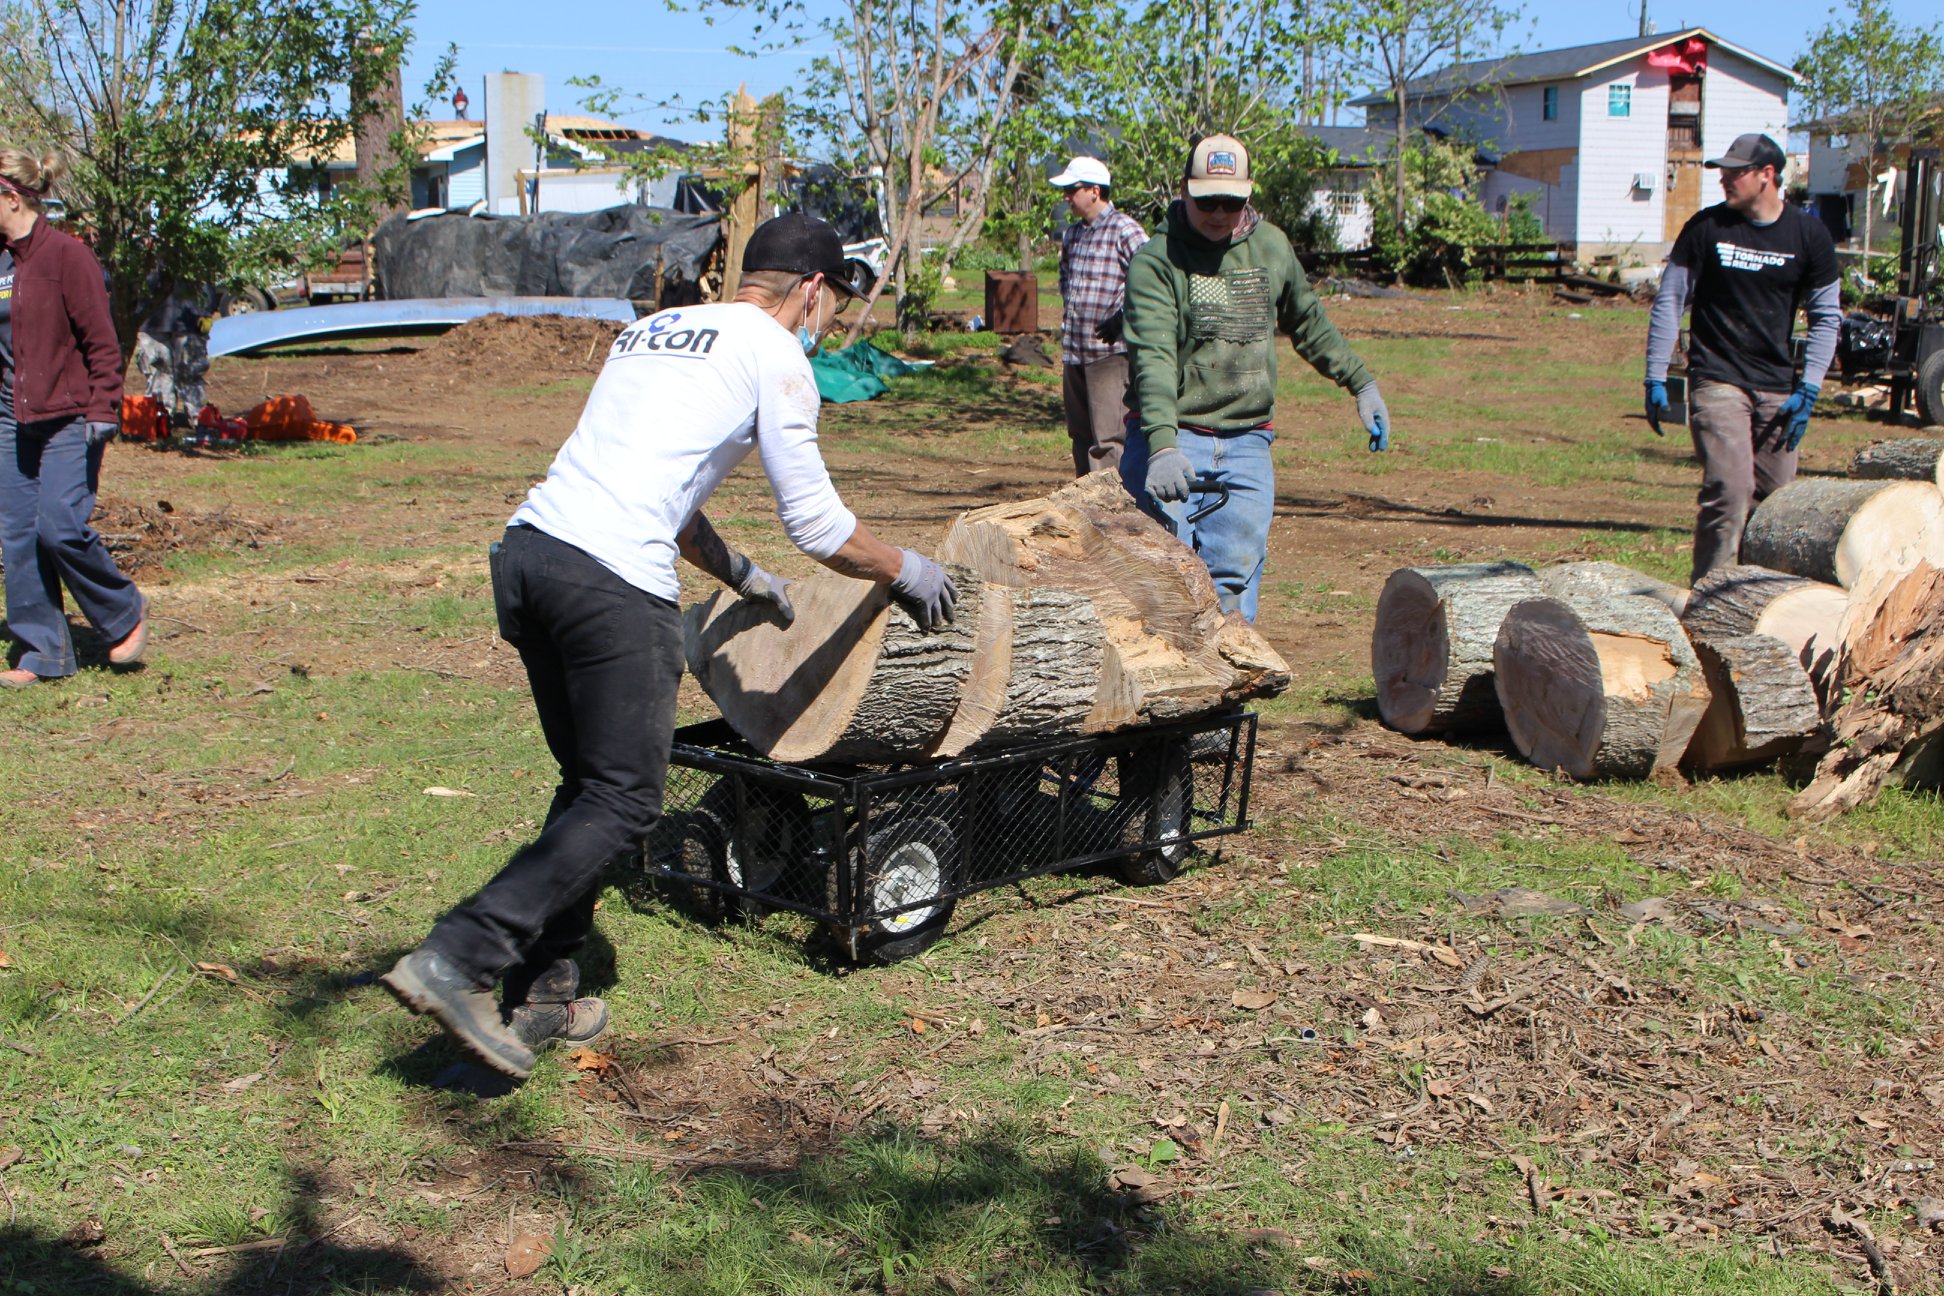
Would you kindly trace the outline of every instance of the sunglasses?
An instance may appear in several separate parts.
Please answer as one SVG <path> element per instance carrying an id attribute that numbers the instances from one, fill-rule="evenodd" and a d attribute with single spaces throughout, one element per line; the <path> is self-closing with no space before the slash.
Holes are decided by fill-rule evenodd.
<path id="1" fill-rule="evenodd" d="M 1217 211 L 1229 213 L 1237 213 L 1242 211 L 1249 201 L 1246 197 L 1221 196 L 1217 197 L 1197 197 L 1192 200 L 1203 211 Z"/>

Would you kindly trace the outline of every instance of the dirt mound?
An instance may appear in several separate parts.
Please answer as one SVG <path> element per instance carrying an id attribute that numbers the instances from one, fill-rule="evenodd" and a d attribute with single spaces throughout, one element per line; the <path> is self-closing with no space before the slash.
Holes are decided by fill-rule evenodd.
<path id="1" fill-rule="evenodd" d="M 448 369 L 489 369 L 500 375 L 598 373 L 620 325 L 607 321 L 546 316 L 529 317 L 490 315 L 460 325 L 419 351 L 413 362 Z"/>

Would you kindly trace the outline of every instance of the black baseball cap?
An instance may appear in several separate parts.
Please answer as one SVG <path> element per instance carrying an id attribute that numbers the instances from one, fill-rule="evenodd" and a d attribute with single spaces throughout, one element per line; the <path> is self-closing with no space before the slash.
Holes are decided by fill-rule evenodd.
<path id="1" fill-rule="evenodd" d="M 1772 166 L 1779 177 L 1786 167 L 1786 158 L 1781 148 L 1769 137 L 1760 133 L 1748 133 L 1737 137 L 1723 156 L 1705 161 L 1703 165 L 1709 168 L 1738 169 L 1762 166 Z"/>
<path id="2" fill-rule="evenodd" d="M 803 213 L 789 213 L 760 224 L 751 235 L 745 248 L 742 264 L 742 271 L 779 271 L 805 275 L 821 273 L 833 287 L 853 297 L 864 295 L 852 278 L 841 237 L 828 222 Z"/>

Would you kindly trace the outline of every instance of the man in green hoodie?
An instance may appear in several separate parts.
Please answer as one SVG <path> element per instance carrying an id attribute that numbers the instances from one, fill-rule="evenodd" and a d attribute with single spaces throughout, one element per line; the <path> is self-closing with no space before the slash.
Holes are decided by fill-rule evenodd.
<path id="1" fill-rule="evenodd" d="M 1276 377 L 1276 331 L 1288 332 L 1299 354 L 1323 375 L 1354 394 L 1372 453 L 1388 448 L 1389 416 L 1374 379 L 1326 316 L 1285 234 L 1248 205 L 1253 189 L 1247 150 L 1232 136 L 1214 134 L 1193 144 L 1180 197 L 1170 208 L 1161 233 L 1136 254 L 1129 266 L 1125 302 L 1125 336 L 1133 359 L 1129 402 L 1137 408 L 1139 427 L 1129 436 L 1120 468 L 1128 490 L 1200 555 L 1214 579 L 1222 607 L 1255 620 L 1275 496 L 1271 446 Z M 1187 520 L 1191 478 L 1215 477 L 1228 485 L 1228 503 L 1195 524 Z"/>

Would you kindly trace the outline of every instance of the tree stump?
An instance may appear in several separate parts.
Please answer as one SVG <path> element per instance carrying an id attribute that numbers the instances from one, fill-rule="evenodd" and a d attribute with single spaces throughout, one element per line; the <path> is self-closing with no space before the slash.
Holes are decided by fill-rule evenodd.
<path id="1" fill-rule="evenodd" d="M 1564 598 L 1544 597 L 1523 601 L 1508 610 L 1495 646 L 1496 685 L 1508 730 L 1518 750 L 1540 768 L 1560 771 L 1577 779 L 1645 777 L 1678 764 L 1710 701 L 1704 674 L 1677 618 L 1661 604 L 1639 596 L 1577 593 Z"/>
<path id="2" fill-rule="evenodd" d="M 937 743 L 956 714 L 974 658 L 985 609 L 985 585 L 961 570 L 953 573 L 959 594 L 956 621 L 928 634 L 890 602 L 886 586 L 822 571 L 790 585 L 795 620 L 786 627 L 766 604 L 720 590 L 685 614 L 685 647 L 689 669 L 736 732 L 759 751 L 777 761 L 862 763 L 908 759 Z"/>
<path id="3" fill-rule="evenodd" d="M 1819 690 L 1841 641 L 1843 621 L 1849 605 L 1849 596 L 1842 588 L 1762 567 L 1742 565 L 1712 571 L 1697 580 L 1681 622 L 1695 640 L 1720 641 L 1758 634 L 1780 640 L 1795 653 L 1798 661 Z"/>
<path id="4" fill-rule="evenodd" d="M 1564 597 L 1573 593 L 1598 593 L 1647 597 L 1660 603 L 1678 616 L 1685 608 L 1691 591 L 1671 583 L 1614 563 L 1599 561 L 1559 564 L 1537 573 L 1544 593 L 1556 597 Z"/>
<path id="5" fill-rule="evenodd" d="M 1816 478 L 1794 480 L 1763 500 L 1750 517 L 1740 548 L 1744 562 L 1849 587 L 1864 570 L 1907 572 L 1921 561 L 1944 566 L 1944 493 L 1934 484 L 1910 481 L 1866 481 Z"/>
<path id="6" fill-rule="evenodd" d="M 1822 717 L 1818 698 L 1795 650 L 1771 636 L 1757 634 L 1717 640 L 1694 639 L 1693 646 L 1705 673 L 1712 700 L 1690 742 L 1683 764 L 1698 771 L 1723 770 L 1763 763 L 1802 749 L 1821 729 Z"/>
<path id="7" fill-rule="evenodd" d="M 1901 438 L 1876 443 L 1858 451 L 1850 466 L 1850 476 L 1861 479 L 1895 479 L 1932 482 L 1944 488 L 1944 438 Z"/>
<path id="8" fill-rule="evenodd" d="M 1504 614 L 1517 602 L 1542 594 L 1532 569 L 1517 563 L 1502 562 L 1399 569 L 1390 575 L 1378 600 L 1372 642 L 1372 666 L 1381 718 L 1388 726 L 1408 734 L 1493 731 L 1504 727 L 1494 682 L 1492 652 Z"/>
<path id="9" fill-rule="evenodd" d="M 1244 619 L 1221 611 L 1212 580 L 1198 556 L 1136 507 L 1114 471 L 1093 472 L 1043 499 L 991 506 L 966 513 L 954 522 L 937 552 L 938 560 L 958 564 L 990 582 L 1015 589 L 1059 589 L 1088 598 L 1104 630 L 1105 641 L 1093 705 L 1081 729 L 1097 732 L 1194 715 L 1232 702 L 1280 693 L 1289 683 L 1288 665 Z"/>

